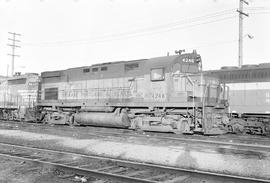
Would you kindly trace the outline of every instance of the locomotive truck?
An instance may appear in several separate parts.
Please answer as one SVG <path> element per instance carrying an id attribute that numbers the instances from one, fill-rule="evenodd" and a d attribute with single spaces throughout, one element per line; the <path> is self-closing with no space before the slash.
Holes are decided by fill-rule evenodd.
<path id="1" fill-rule="evenodd" d="M 41 97 L 37 104 L 38 110 L 42 112 L 40 119 L 49 123 L 91 125 L 117 127 L 135 129 L 146 131 L 172 132 L 177 133 L 192 134 L 195 132 L 205 134 L 221 134 L 227 132 L 226 126 L 229 121 L 227 115 L 228 105 L 227 100 L 228 94 L 228 90 L 226 86 L 220 83 L 217 77 L 207 76 L 202 73 L 202 64 L 201 57 L 195 50 L 190 53 L 180 53 L 176 55 L 146 59 L 127 61 L 111 62 L 82 67 L 72 68 L 64 70 L 50 71 L 41 73 Z"/>

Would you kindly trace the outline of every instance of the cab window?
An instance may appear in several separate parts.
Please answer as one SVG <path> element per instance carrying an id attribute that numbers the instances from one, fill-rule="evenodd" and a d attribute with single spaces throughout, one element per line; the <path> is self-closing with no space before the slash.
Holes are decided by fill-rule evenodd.
<path id="1" fill-rule="evenodd" d="M 153 68 L 155 69 L 151 69 L 151 81 L 163 81 L 165 78 L 164 68 Z"/>

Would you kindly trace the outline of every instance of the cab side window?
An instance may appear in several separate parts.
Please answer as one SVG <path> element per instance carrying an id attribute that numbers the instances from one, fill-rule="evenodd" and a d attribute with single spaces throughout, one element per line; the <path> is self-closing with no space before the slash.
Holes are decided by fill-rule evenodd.
<path id="1" fill-rule="evenodd" d="M 165 73 L 164 68 L 155 68 L 151 69 L 151 75 L 150 73 L 151 79 L 151 81 L 161 81 L 165 80 Z"/>

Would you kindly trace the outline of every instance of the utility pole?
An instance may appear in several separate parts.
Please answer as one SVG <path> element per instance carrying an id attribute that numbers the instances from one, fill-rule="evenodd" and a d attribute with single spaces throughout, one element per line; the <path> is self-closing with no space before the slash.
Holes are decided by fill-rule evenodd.
<path id="1" fill-rule="evenodd" d="M 239 10 L 236 11 L 239 13 L 239 32 L 238 49 L 238 66 L 241 67 L 243 63 L 243 20 L 244 16 L 246 17 L 250 16 L 248 14 L 243 12 L 243 3 L 247 4 L 246 5 L 250 4 L 245 0 L 239 0 Z"/>
<path id="2" fill-rule="evenodd" d="M 20 42 L 20 40 L 18 40 L 17 41 L 16 36 L 21 36 L 21 34 L 18 34 L 14 32 L 8 32 L 12 37 L 7 39 L 12 42 L 10 44 L 6 44 L 12 48 L 12 53 L 7 55 L 11 56 L 12 60 L 11 67 L 11 76 L 15 75 L 14 74 L 14 65 L 15 57 L 19 57 L 20 56 L 15 54 L 15 50 L 16 48 L 20 48 L 21 47 L 17 45 L 17 42 Z"/>

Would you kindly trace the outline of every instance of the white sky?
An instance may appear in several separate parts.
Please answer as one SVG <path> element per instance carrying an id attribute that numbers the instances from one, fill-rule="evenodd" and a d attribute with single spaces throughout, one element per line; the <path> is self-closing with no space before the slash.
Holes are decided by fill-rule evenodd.
<path id="1" fill-rule="evenodd" d="M 146 58 L 165 56 L 168 51 L 172 55 L 175 50 L 184 49 L 189 52 L 195 49 L 202 56 L 204 69 L 217 69 L 224 65 L 238 65 L 238 19 L 236 10 L 240 0 L 0 0 L 0 75 L 6 75 L 7 65 L 11 65 L 11 58 L 6 54 L 11 52 L 11 48 L 7 46 L 9 36 L 8 32 L 15 32 L 23 35 L 19 37 L 21 48 L 16 49 L 16 53 L 22 56 L 15 59 L 15 71 L 28 72 L 40 72 L 50 70 L 66 69 L 72 67 L 76 67 L 105 62 Z M 244 35 L 251 34 L 254 38 L 244 37 L 244 64 L 256 64 L 264 62 L 270 62 L 270 0 L 249 0 L 249 6 L 245 5 L 245 11 L 251 15 L 244 20 Z"/>

